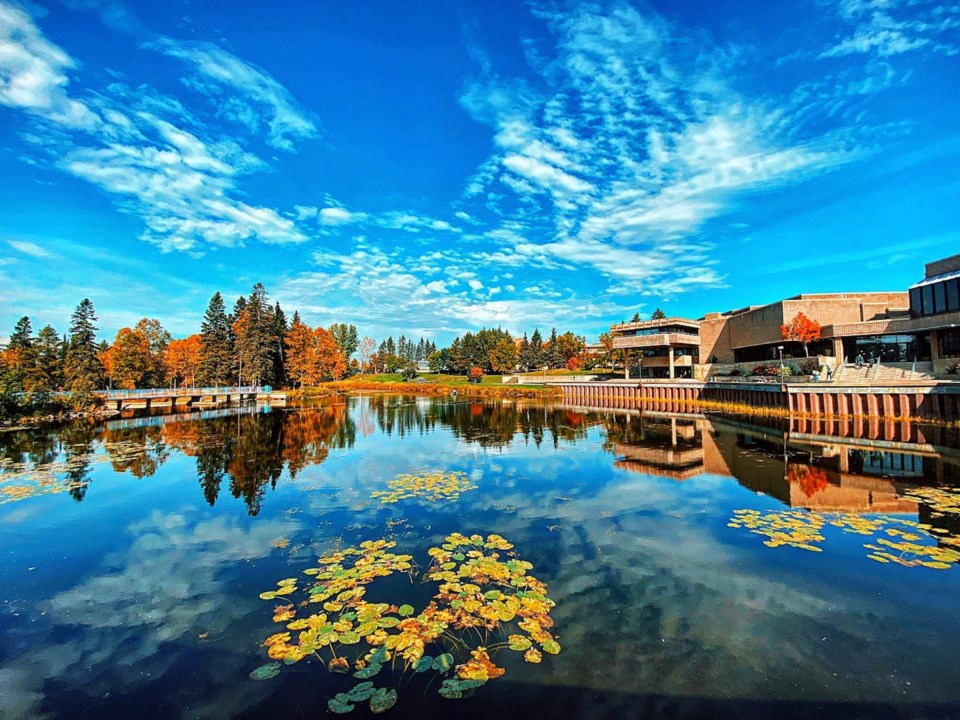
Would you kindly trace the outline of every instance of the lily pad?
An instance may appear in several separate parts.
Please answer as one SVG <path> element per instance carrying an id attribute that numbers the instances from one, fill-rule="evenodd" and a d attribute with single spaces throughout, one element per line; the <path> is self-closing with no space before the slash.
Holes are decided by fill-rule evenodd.
<path id="1" fill-rule="evenodd" d="M 448 653 L 443 653 L 434 659 L 432 665 L 433 669 L 444 673 L 449 671 L 454 665 L 454 659 L 452 654 Z"/>
<path id="2" fill-rule="evenodd" d="M 279 674 L 281 666 L 279 662 L 272 662 L 260 666 L 254 670 L 249 675 L 249 677 L 254 680 L 267 680 L 277 676 Z"/>
<path id="3" fill-rule="evenodd" d="M 370 709 L 375 714 L 379 714 L 385 712 L 394 706 L 397 700 L 397 693 L 395 689 L 379 688 L 374 692 L 370 698 Z"/>
<path id="4" fill-rule="evenodd" d="M 402 617 L 409 617 L 415 612 L 414 607 L 408 604 L 403 604 L 398 609 L 398 614 Z"/>
<path id="5" fill-rule="evenodd" d="M 328 700 L 328 709 L 335 714 L 345 714 L 349 713 L 355 709 L 355 705 L 350 703 L 347 695 L 341 693 Z"/>

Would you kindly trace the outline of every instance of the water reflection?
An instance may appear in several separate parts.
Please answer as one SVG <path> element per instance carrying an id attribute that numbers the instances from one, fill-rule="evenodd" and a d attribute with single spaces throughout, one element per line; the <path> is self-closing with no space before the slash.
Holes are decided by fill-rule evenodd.
<path id="1" fill-rule="evenodd" d="M 960 572 L 874 563 L 866 557 L 862 538 L 837 531 L 821 553 L 766 548 L 745 530 L 726 527 L 735 510 L 750 507 L 765 515 L 798 509 L 830 518 L 842 513 L 879 513 L 933 526 L 941 543 L 960 538 L 950 480 L 958 477 L 960 454 L 951 434 L 925 429 L 898 437 L 793 424 L 618 409 L 382 397 L 341 400 L 269 413 L 233 410 L 192 416 L 142 416 L 45 432 L 0 434 L 0 484 L 21 483 L 31 474 L 78 490 L 73 497 L 28 497 L 0 506 L 0 572 L 4 579 L 0 620 L 0 716 L 18 718 L 316 717 L 343 679 L 304 662 L 265 683 L 247 677 L 263 660 L 262 640 L 272 632 L 272 609 L 256 597 L 282 577 L 296 577 L 326 552 L 376 537 L 393 537 L 418 558 L 452 532 L 498 533 L 510 539 L 550 589 L 556 633 L 565 650 L 537 665 L 511 667 L 505 681 L 456 706 L 430 692 L 405 692 L 389 716 L 424 718 L 455 712 L 462 717 L 746 717 L 949 716 L 958 712 L 960 625 L 955 606 Z M 476 487 L 438 503 L 414 494 L 384 504 L 376 498 L 400 475 L 425 470 L 457 473 Z M 389 590 L 416 607 L 425 600 L 423 587 L 406 583 Z"/>

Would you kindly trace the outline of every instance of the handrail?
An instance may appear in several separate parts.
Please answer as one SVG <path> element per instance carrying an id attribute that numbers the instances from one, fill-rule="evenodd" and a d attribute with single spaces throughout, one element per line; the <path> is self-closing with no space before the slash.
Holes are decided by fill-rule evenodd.
<path id="1" fill-rule="evenodd" d="M 127 389 L 94 391 L 96 395 L 109 399 L 144 398 L 182 396 L 258 393 L 262 392 L 262 388 L 257 386 L 229 386 L 227 387 L 179 388 L 163 389 L 154 388 L 144 389 Z"/>

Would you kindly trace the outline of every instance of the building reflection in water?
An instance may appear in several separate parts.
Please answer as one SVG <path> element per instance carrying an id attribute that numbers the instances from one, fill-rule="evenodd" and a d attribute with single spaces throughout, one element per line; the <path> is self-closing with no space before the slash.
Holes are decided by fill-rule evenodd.
<path id="1" fill-rule="evenodd" d="M 618 408 L 606 411 L 607 450 L 616 456 L 615 465 L 623 469 L 682 480 L 704 474 L 735 478 L 741 485 L 776 498 L 793 507 L 830 512 L 905 514 L 918 515 L 925 522 L 949 521 L 934 517 L 914 500 L 903 497 L 904 490 L 917 485 L 960 482 L 960 452 L 955 431 L 939 428 L 913 429 L 914 442 L 891 441 L 880 438 L 864 437 L 848 428 L 839 433 L 838 423 L 832 423 L 834 434 L 812 431 L 808 420 L 776 421 L 766 425 L 751 420 L 707 416 L 697 413 L 667 413 L 654 410 Z M 603 407 L 582 408 L 595 413 L 605 412 Z"/>

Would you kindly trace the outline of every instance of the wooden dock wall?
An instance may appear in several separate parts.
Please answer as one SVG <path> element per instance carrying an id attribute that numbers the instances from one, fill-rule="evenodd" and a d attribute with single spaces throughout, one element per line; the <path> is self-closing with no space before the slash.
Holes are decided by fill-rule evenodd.
<path id="1" fill-rule="evenodd" d="M 565 400 L 584 405 L 598 400 L 611 407 L 628 407 L 639 402 L 654 403 L 664 410 L 679 412 L 694 409 L 702 401 L 763 408 L 781 409 L 792 414 L 815 417 L 865 417 L 906 419 L 914 417 L 936 418 L 951 421 L 960 420 L 960 385 L 888 386 L 844 386 L 829 384 L 708 383 L 685 381 L 628 382 L 573 382 L 560 384 Z"/>

